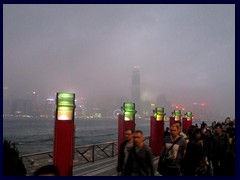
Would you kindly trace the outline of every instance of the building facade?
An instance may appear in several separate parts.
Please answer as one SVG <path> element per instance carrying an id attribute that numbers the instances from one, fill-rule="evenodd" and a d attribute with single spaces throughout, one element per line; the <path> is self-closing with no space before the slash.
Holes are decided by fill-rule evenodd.
<path id="1" fill-rule="evenodd" d="M 134 104 L 135 102 L 135 108 L 137 111 L 137 115 L 142 116 L 142 112 L 141 95 L 140 78 L 140 68 L 138 66 L 134 66 L 132 74 L 132 92 L 131 97 L 132 97 L 131 99 Z"/>

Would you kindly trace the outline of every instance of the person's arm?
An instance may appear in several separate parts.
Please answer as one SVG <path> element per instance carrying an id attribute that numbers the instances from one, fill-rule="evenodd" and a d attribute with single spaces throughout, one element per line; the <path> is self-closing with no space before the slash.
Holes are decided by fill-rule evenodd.
<path id="1" fill-rule="evenodd" d="M 182 158 L 184 158 L 186 154 L 187 147 L 188 143 L 187 144 L 186 140 L 184 140 L 183 151 Z"/>
<path id="2" fill-rule="evenodd" d="M 229 154 L 230 150 L 229 136 L 229 134 L 225 133 L 225 139 L 226 149 L 226 153 Z"/>
<path id="3" fill-rule="evenodd" d="M 119 175 L 123 170 L 124 160 L 125 155 L 124 154 L 124 150 L 126 143 L 125 142 L 121 144 L 120 148 L 120 152 L 118 160 L 118 162 L 116 170 Z"/>
<path id="4" fill-rule="evenodd" d="M 161 165 L 160 165 L 163 158 L 166 152 L 166 145 L 164 141 L 164 145 L 161 153 L 159 157 L 157 169 L 157 170 L 160 174 L 160 169 Z"/>

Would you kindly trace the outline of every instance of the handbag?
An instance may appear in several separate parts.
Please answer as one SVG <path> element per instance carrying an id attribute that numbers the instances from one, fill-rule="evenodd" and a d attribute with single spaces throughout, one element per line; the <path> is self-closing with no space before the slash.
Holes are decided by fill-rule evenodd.
<path id="1" fill-rule="evenodd" d="M 173 165 L 174 160 L 172 158 L 168 158 L 169 153 L 170 151 L 173 147 L 181 138 L 180 136 L 178 139 L 174 141 L 170 148 L 167 150 L 162 159 L 159 159 L 158 167 L 157 170 L 161 175 L 168 174 L 169 174 L 169 167 L 172 163 Z"/>

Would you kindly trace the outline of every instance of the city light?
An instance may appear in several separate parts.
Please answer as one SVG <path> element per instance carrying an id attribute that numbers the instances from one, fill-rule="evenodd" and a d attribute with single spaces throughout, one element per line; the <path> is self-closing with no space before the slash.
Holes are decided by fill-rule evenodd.
<path id="1" fill-rule="evenodd" d="M 204 103 L 199 104 L 202 106 L 203 106 L 207 105 Z"/>

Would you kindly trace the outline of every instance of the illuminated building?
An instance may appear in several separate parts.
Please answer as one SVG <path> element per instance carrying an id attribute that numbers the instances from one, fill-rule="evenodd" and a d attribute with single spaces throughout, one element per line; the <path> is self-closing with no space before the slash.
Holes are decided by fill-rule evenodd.
<path id="1" fill-rule="evenodd" d="M 53 117 L 54 116 L 55 108 L 55 99 L 54 99 L 48 98 L 50 99 L 46 99 L 45 108 L 45 116 L 48 117 Z"/>
<path id="2" fill-rule="evenodd" d="M 8 87 L 4 86 L 3 89 L 3 115 L 5 116 L 9 116 L 11 113 L 11 99 L 10 101 L 9 91 Z"/>
<path id="3" fill-rule="evenodd" d="M 142 108 L 141 101 L 140 84 L 140 71 L 138 66 L 134 66 L 134 68 L 132 74 L 132 102 L 136 104 L 135 105 L 137 112 L 138 115 L 142 116 Z"/>

